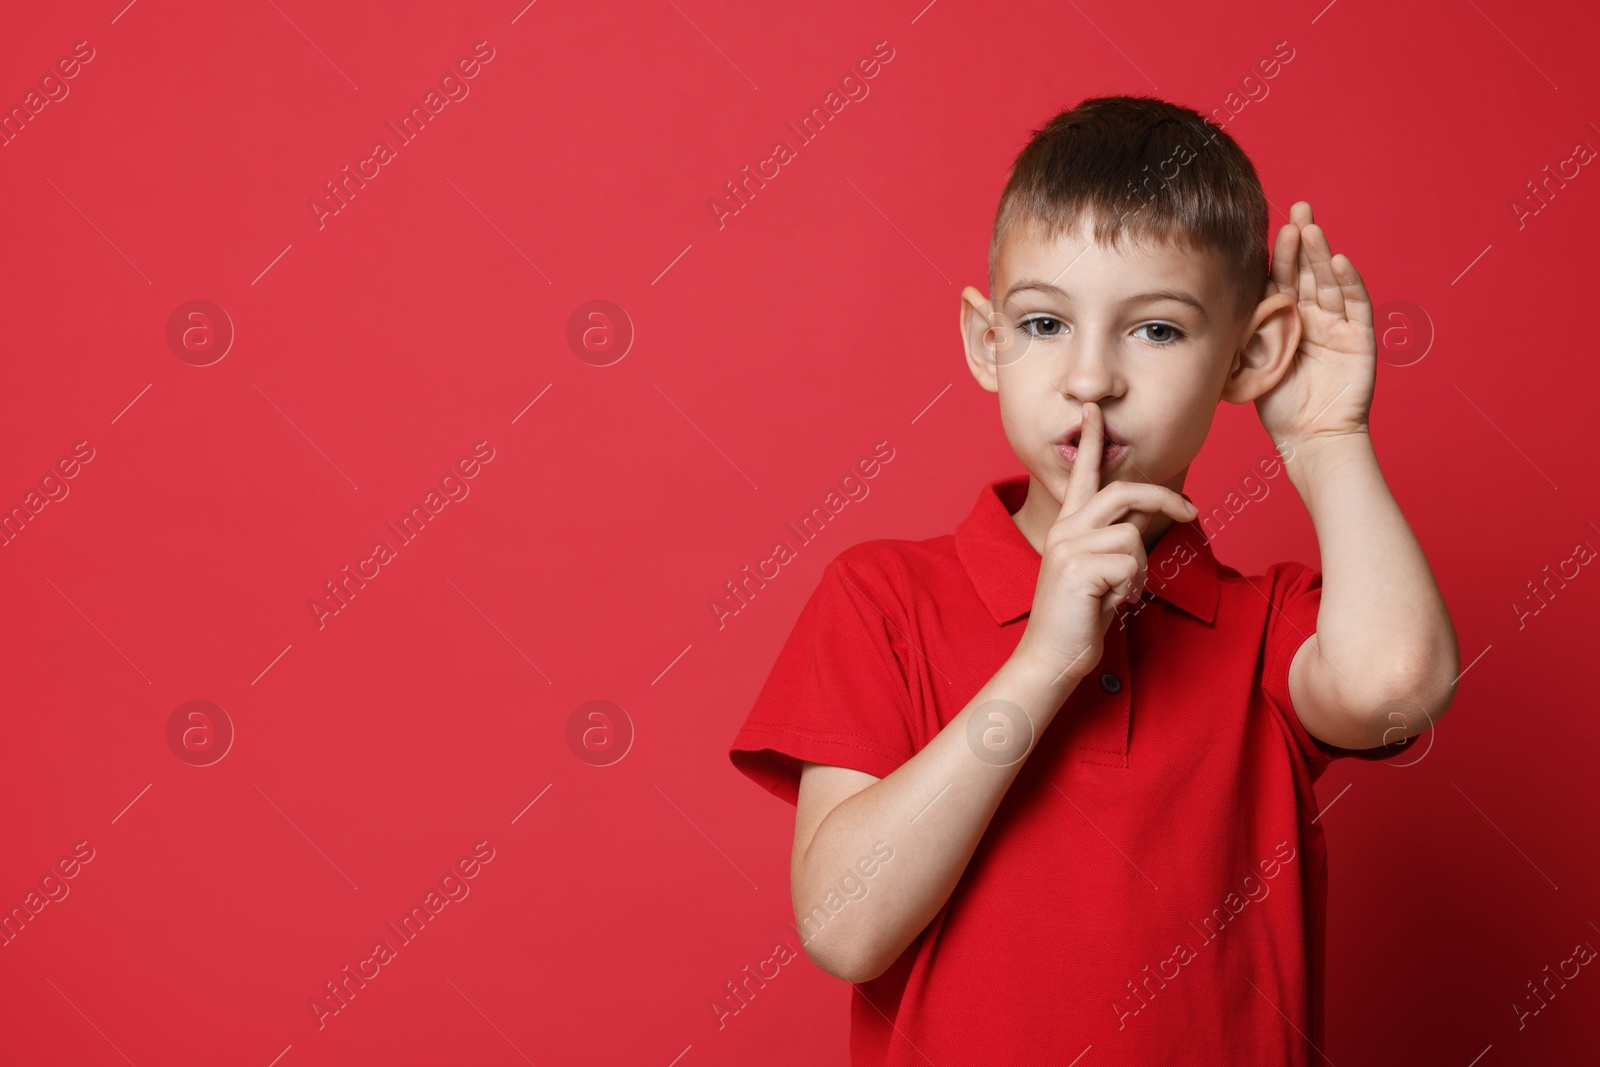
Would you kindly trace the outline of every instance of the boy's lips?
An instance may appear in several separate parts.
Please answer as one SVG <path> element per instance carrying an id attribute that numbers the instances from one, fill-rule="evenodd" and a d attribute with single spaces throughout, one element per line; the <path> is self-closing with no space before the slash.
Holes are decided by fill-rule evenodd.
<path id="1" fill-rule="evenodd" d="M 1128 444 L 1121 436 L 1107 425 L 1103 425 L 1101 465 L 1102 469 L 1109 469 L 1127 452 Z M 1055 441 L 1054 446 L 1059 455 L 1069 464 L 1074 463 L 1077 457 L 1083 426 L 1081 422 Z"/>
<path id="2" fill-rule="evenodd" d="M 1124 443 L 1115 443 L 1102 441 L 1101 469 L 1110 469 L 1127 451 L 1128 445 Z M 1058 442 L 1054 447 L 1057 452 L 1069 465 L 1076 461 L 1078 451 L 1075 436 L 1072 443 L 1066 443 Z"/>
<path id="3" fill-rule="evenodd" d="M 1081 422 L 1055 441 L 1057 446 L 1068 445 L 1076 446 L 1079 442 L 1082 428 Z M 1102 427 L 1103 441 L 1112 444 L 1126 446 L 1127 442 L 1107 425 Z"/>

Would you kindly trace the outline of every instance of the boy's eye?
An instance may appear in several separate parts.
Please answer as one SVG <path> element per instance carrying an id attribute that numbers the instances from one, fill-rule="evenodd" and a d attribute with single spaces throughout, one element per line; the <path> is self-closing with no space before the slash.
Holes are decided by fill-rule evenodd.
<path id="1" fill-rule="evenodd" d="M 1060 327 L 1064 326 L 1063 322 L 1059 319 L 1049 315 L 1040 314 L 1025 317 L 1018 324 L 1018 328 L 1035 337 L 1051 337 L 1058 336 Z"/>
<path id="2" fill-rule="evenodd" d="M 1165 331 L 1165 333 L 1147 338 L 1150 342 L 1159 346 L 1165 346 L 1174 343 L 1185 335 L 1181 331 L 1171 324 L 1157 322 L 1142 324 L 1138 329 L 1143 330 Z"/>

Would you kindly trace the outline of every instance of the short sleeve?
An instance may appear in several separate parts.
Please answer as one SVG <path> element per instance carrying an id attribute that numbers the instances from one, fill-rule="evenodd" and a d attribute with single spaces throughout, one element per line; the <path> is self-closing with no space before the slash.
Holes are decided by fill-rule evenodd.
<path id="1" fill-rule="evenodd" d="M 786 640 L 729 752 L 735 768 L 785 801 L 797 803 L 801 761 L 853 768 L 882 779 L 914 755 L 910 689 L 903 661 L 895 650 L 905 629 L 903 608 L 890 580 L 871 562 L 857 566 L 846 560 L 850 549 L 829 563 Z"/>
<path id="2" fill-rule="evenodd" d="M 1293 707 L 1288 678 L 1293 657 L 1304 642 L 1316 632 L 1322 589 L 1322 573 L 1298 562 L 1284 562 L 1269 566 L 1266 577 L 1270 607 L 1267 621 L 1263 660 L 1262 691 L 1273 711 L 1283 720 L 1301 755 L 1311 767 L 1313 779 L 1334 759 L 1349 757 L 1367 760 L 1383 760 L 1418 749 L 1419 734 L 1388 745 L 1365 749 L 1346 749 L 1333 746 L 1313 737 L 1306 729 Z"/>

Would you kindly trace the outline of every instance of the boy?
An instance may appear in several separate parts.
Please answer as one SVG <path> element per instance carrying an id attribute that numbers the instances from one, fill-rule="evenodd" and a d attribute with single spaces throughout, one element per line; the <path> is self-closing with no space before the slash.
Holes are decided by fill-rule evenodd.
<path id="1" fill-rule="evenodd" d="M 961 331 L 971 373 L 998 401 L 1004 433 L 1028 474 L 992 482 L 951 536 L 859 543 L 829 562 L 729 753 L 739 770 L 797 807 L 790 882 L 800 938 L 814 963 L 852 984 L 852 1064 L 1310 1065 L 1321 1057 L 1325 848 L 1313 783 L 1334 757 L 1385 758 L 1447 711 L 1460 664 L 1453 624 L 1422 552 L 1381 477 L 1367 428 L 1376 367 L 1371 305 L 1353 264 L 1330 250 L 1306 203 L 1294 204 L 1267 271 L 1267 204 L 1253 167 L 1234 141 L 1191 110 L 1143 96 L 1089 99 L 1040 128 L 1016 160 L 995 217 L 987 299 L 970 286 L 962 294 Z M 1253 404 L 1317 530 L 1323 572 L 1291 561 L 1249 578 L 1216 560 L 1181 486 L 1221 401 Z"/>

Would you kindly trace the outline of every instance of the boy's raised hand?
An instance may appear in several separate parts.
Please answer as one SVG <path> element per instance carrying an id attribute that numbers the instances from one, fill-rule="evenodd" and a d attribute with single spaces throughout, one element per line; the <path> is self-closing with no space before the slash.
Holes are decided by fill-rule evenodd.
<path id="1" fill-rule="evenodd" d="M 1376 351 L 1371 300 L 1351 260 L 1332 253 L 1323 230 L 1313 223 L 1310 203 L 1299 201 L 1290 208 L 1290 221 L 1278 232 L 1264 297 L 1286 292 L 1296 298 L 1302 333 L 1290 367 L 1275 387 L 1255 400 L 1259 418 L 1276 445 L 1298 445 L 1314 437 L 1366 432 L 1375 385 Z"/>
<path id="2" fill-rule="evenodd" d="M 1080 440 L 1060 512 L 1045 537 L 1038 582 L 1026 628 L 1014 656 L 1049 671 L 1054 682 L 1070 676 L 1074 683 L 1091 671 L 1103 655 L 1103 639 L 1117 606 L 1142 592 L 1148 562 L 1142 536 L 1156 513 L 1164 512 L 1178 522 L 1190 522 L 1199 514 L 1195 505 L 1165 485 L 1117 480 L 1101 488 L 1100 475 L 1103 447 L 1103 417 L 1096 403 L 1084 402 Z"/>

